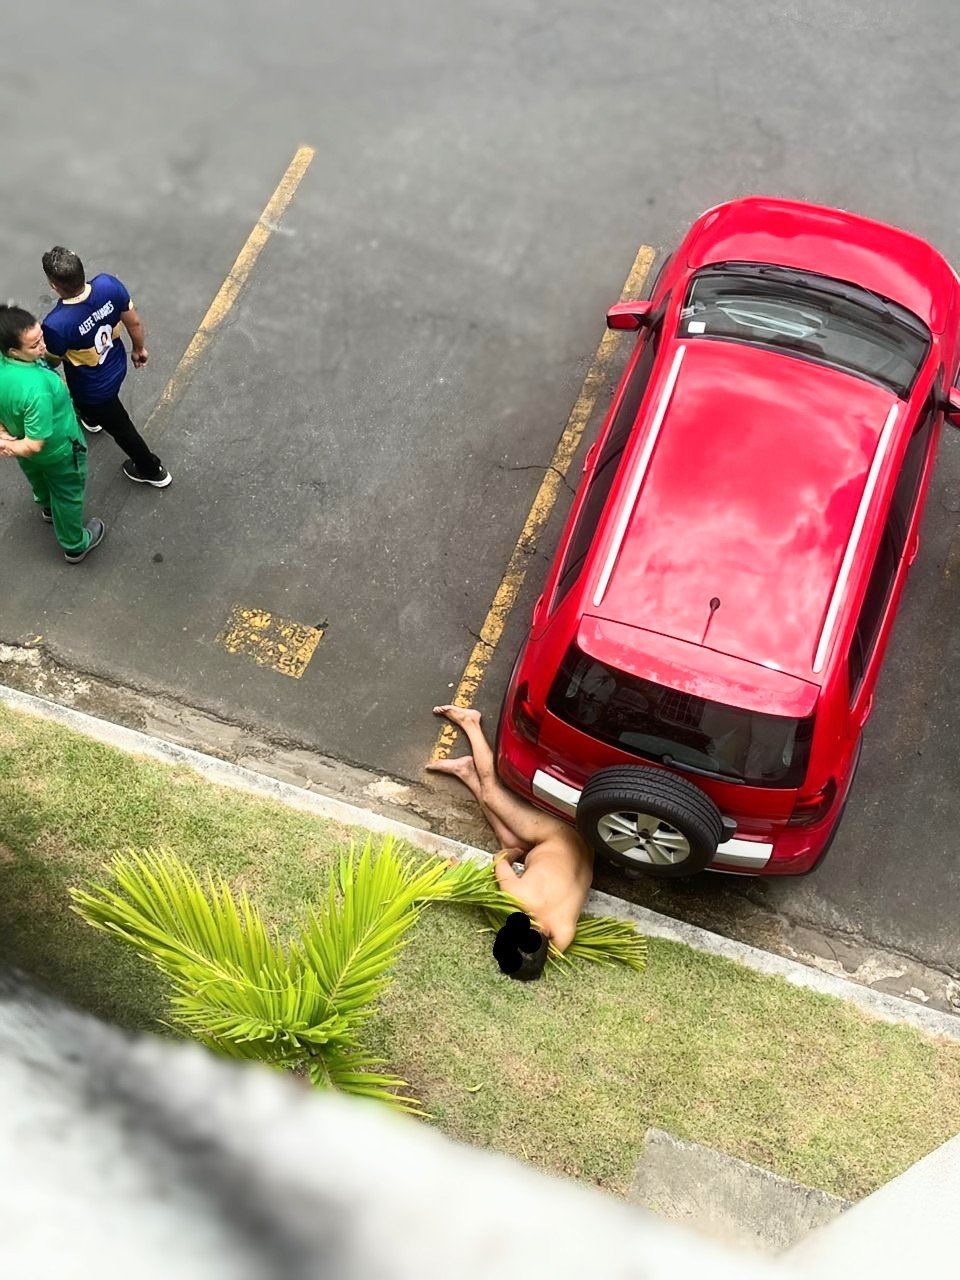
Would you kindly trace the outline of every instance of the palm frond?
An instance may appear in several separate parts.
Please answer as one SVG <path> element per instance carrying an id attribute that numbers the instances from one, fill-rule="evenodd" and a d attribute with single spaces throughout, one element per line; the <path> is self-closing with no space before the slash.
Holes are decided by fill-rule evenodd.
<path id="1" fill-rule="evenodd" d="M 264 1056 L 280 1061 L 349 1036 L 350 1026 L 345 1020 L 335 1015 L 317 1023 L 313 1011 L 320 1002 L 317 992 L 310 990 L 309 975 L 291 974 L 289 981 L 266 976 L 263 983 L 257 987 L 243 981 L 209 983 L 198 989 L 191 988 L 181 979 L 175 981 L 171 1001 L 172 1015 L 178 1025 L 192 1033 L 239 1046 L 250 1045 L 252 1056 Z"/>
<path id="2" fill-rule="evenodd" d="M 133 947 L 164 974 L 171 983 L 170 1022 L 220 1053 L 236 1058 L 261 1060 L 275 1067 L 305 1067 L 313 1083 L 376 1099 L 403 1110 L 423 1114 L 402 1080 L 384 1071 L 385 1063 L 367 1052 L 358 1035 L 391 980 L 390 972 L 427 904 L 447 902 L 478 907 L 496 929 L 522 905 L 500 889 L 492 866 L 412 855 L 387 837 L 375 856 L 372 841 L 341 856 L 321 903 L 310 911 L 297 937 L 285 946 L 242 892 L 237 896 L 222 878 L 207 874 L 204 881 L 168 851 L 118 855 L 106 867 L 111 881 L 72 891 L 73 908 L 86 922 Z M 646 942 L 624 921 L 588 917 L 580 920 L 574 942 L 564 956 L 551 947 L 550 960 L 563 964 L 576 957 L 643 969 Z"/>
<path id="3" fill-rule="evenodd" d="M 383 1073 L 380 1069 L 384 1064 L 381 1060 L 364 1053 L 334 1051 L 310 1057 L 307 1061 L 308 1076 L 315 1087 L 333 1089 L 353 1095 L 387 1103 L 395 1109 L 423 1117 L 427 1114 L 416 1099 L 406 1093 L 407 1083 L 398 1077 Z"/>
<path id="4" fill-rule="evenodd" d="M 605 964 L 620 963 L 639 972 L 646 968 L 647 950 L 647 940 L 628 922 L 606 917 L 582 916 L 578 923 L 574 939 L 564 955 L 570 958 L 577 958 Z"/>
<path id="5" fill-rule="evenodd" d="M 271 935 L 245 893 L 237 897 L 223 880 L 208 875 L 205 883 L 168 851 L 116 856 L 108 867 L 113 883 L 72 890 L 73 908 L 90 924 L 126 942 L 161 970 L 171 983 L 170 1023 L 218 1052 L 237 1059 L 255 1059 L 276 1067 L 305 1066 L 313 1083 L 384 1101 L 401 1110 L 423 1114 L 402 1080 L 383 1071 L 384 1063 L 358 1045 L 355 1031 L 384 987 L 405 935 L 446 870 L 443 863 L 424 864 L 398 855 L 389 840 L 375 859 L 371 844 L 342 858 L 324 904 L 312 914 L 299 938 L 286 947 Z"/>
<path id="6" fill-rule="evenodd" d="M 372 1015 L 374 1005 L 390 983 L 389 973 L 419 916 L 423 902 L 429 900 L 443 876 L 447 864 L 437 860 L 424 865 L 411 857 L 404 859 L 397 855 L 393 839 L 387 836 L 375 858 L 370 838 L 359 855 L 353 849 L 341 858 L 336 879 L 330 883 L 325 901 L 309 912 L 298 943 L 307 964 L 315 974 L 324 997 L 326 1017 L 336 1013 L 356 1025 Z"/>
<path id="7" fill-rule="evenodd" d="M 506 902 L 510 910 L 517 909 L 512 904 L 513 900 L 501 890 L 491 864 L 483 864 L 466 859 L 456 863 L 437 859 L 437 864 L 443 873 L 422 897 L 424 902 L 448 902 L 500 911 Z"/>
<path id="8" fill-rule="evenodd" d="M 75 910 L 90 924 L 125 941 L 162 971 L 172 984 L 171 1017 L 174 1024 L 233 1057 L 258 1057 L 277 1063 L 289 1062 L 309 1046 L 322 1046 L 350 1031 L 345 1020 L 330 1012 L 317 979 L 294 948 L 288 949 L 272 936 L 244 892 L 238 901 L 224 881 L 208 876 L 205 888 L 193 871 L 168 852 L 117 855 L 108 866 L 119 889 L 96 884 L 90 891 L 71 889 Z"/>
<path id="9" fill-rule="evenodd" d="M 227 977 L 242 973 L 255 980 L 266 971 L 286 968 L 284 948 L 269 934 L 262 919 L 243 892 L 239 905 L 224 880 L 208 874 L 205 887 L 194 872 L 168 851 L 148 851 L 115 856 L 106 867 L 116 884 L 116 889 L 97 883 L 88 891 L 70 889 L 75 909 L 92 926 L 121 937 L 170 976 L 198 963 Z"/>

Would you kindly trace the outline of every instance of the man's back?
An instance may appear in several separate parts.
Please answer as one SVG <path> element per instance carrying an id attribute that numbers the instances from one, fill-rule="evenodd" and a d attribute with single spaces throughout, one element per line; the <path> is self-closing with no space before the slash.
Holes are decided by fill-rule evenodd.
<path id="1" fill-rule="evenodd" d="M 593 854 L 577 831 L 559 822 L 556 832 L 534 845 L 524 856 L 524 875 L 517 877 L 509 859 L 499 859 L 494 865 L 500 887 L 522 905 L 559 950 L 564 951 L 571 944 L 592 880 Z"/>
<path id="2" fill-rule="evenodd" d="M 42 323 L 47 348 L 52 354 L 62 357 L 68 386 L 76 401 L 81 404 L 99 404 L 117 394 L 126 374 L 127 359 L 125 348 L 120 338 L 120 317 L 132 307 L 129 292 L 116 277 L 101 272 L 90 281 L 85 297 L 58 302 Z"/>

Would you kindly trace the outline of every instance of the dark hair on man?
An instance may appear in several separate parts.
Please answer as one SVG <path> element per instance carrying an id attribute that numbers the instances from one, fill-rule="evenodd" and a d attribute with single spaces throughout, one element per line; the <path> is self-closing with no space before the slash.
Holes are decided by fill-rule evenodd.
<path id="1" fill-rule="evenodd" d="M 6 354 L 12 349 L 21 347 L 21 340 L 23 333 L 33 327 L 37 322 L 36 318 L 29 312 L 19 306 L 11 305 L 0 305 L 0 352 Z"/>
<path id="2" fill-rule="evenodd" d="M 530 918 L 526 913 L 518 911 L 511 914 L 498 932 L 493 945 L 493 953 L 502 972 L 517 980 L 528 981 L 541 977 L 547 958 L 549 949 L 549 938 L 532 926 Z"/>
<path id="3" fill-rule="evenodd" d="M 85 273 L 82 261 L 77 254 L 61 246 L 55 246 L 43 255 L 42 264 L 45 274 L 50 281 L 66 289 L 80 291 L 85 286 Z"/>

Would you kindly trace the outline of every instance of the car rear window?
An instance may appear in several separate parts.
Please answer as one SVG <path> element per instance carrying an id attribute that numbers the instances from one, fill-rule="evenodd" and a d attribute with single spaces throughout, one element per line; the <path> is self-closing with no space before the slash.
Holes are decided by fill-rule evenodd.
<path id="1" fill-rule="evenodd" d="M 906 399 L 929 349 L 929 333 L 918 318 L 904 308 L 858 287 L 823 277 L 753 264 L 727 264 L 723 269 L 711 268 L 693 277 L 680 315 L 679 334 L 684 338 L 718 338 L 756 345 L 818 361 L 880 383 Z"/>
<path id="2" fill-rule="evenodd" d="M 575 645 L 570 647 L 546 702 L 550 712 L 573 727 L 636 756 L 755 786 L 793 788 L 801 785 L 806 775 L 814 718 L 799 719 L 749 711 L 691 695 L 612 668 L 586 654 Z"/>

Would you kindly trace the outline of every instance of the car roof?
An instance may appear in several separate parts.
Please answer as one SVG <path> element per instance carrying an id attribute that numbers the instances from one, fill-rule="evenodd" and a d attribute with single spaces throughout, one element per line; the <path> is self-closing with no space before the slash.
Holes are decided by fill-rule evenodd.
<path id="1" fill-rule="evenodd" d="M 664 341 L 658 380 L 629 443 L 585 574 L 583 611 L 608 621 L 635 626 L 821 684 L 816 654 L 877 447 L 896 400 L 891 392 L 863 379 L 781 353 L 733 342 L 696 338 Z"/>
<path id="2" fill-rule="evenodd" d="M 956 273 L 943 256 L 925 241 L 905 231 L 846 211 L 755 195 L 710 209 L 697 220 L 685 239 L 685 260 L 692 270 L 714 263 L 732 261 L 768 263 L 812 272 L 859 285 L 906 307 L 937 333 L 943 333 L 951 311 L 956 312 L 959 285 Z"/>

